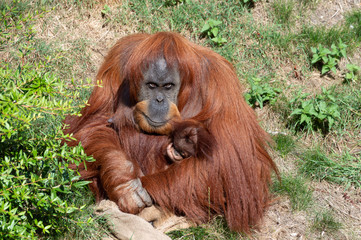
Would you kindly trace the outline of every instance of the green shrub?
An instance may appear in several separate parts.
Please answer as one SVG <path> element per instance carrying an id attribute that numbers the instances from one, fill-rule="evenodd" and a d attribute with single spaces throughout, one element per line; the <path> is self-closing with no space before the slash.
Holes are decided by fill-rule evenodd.
<path id="1" fill-rule="evenodd" d="M 74 111 L 71 98 L 66 97 L 68 93 L 63 82 L 50 73 L 43 70 L 44 66 L 40 64 L 36 66 L 26 65 L 17 69 L 10 69 L 5 65 L 0 67 L 0 109 L 1 113 L 0 120 L 0 211 L 2 215 L 0 222 L 0 235 L 2 239 L 17 238 L 35 238 L 37 234 L 52 234 L 63 231 L 66 226 L 66 219 L 74 212 L 79 211 L 85 206 L 76 206 L 71 198 L 88 182 L 78 181 L 79 175 L 68 168 L 68 163 L 64 159 L 79 164 L 80 160 L 85 160 L 85 154 L 80 146 L 71 149 L 65 145 L 61 145 L 61 139 L 69 137 L 62 134 L 61 118 Z"/>
<path id="2" fill-rule="evenodd" d="M 35 33 L 31 25 L 34 16 L 27 12 L 20 1 L 12 1 L 11 5 L 1 5 L 0 21 L 3 25 L 0 34 L 0 49 L 6 49 L 19 58 L 4 59 L 0 64 L 0 206 L 0 239 L 36 239 L 42 236 L 52 236 L 62 233 L 75 223 L 81 225 L 91 221 L 91 218 L 79 220 L 73 216 L 85 207 L 76 203 L 76 197 L 87 182 L 79 181 L 79 174 L 68 168 L 70 162 L 78 165 L 81 161 L 90 160 L 84 153 L 83 149 L 79 146 L 72 148 L 62 145 L 61 141 L 70 137 L 63 135 L 62 119 L 66 115 L 75 113 L 79 107 L 74 107 L 74 100 L 78 98 L 80 92 L 71 88 L 72 84 L 67 84 L 52 73 L 50 65 L 34 57 L 35 45 Z"/>

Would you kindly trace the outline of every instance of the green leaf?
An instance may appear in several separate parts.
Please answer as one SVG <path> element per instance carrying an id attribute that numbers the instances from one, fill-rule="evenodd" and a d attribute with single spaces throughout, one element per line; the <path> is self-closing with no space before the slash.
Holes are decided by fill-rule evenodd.
<path id="1" fill-rule="evenodd" d="M 322 59 L 323 63 L 326 64 L 328 63 L 330 58 L 327 56 L 323 56 Z"/>
<path id="2" fill-rule="evenodd" d="M 315 54 L 314 56 L 313 54 L 313 57 L 311 61 L 312 65 L 313 64 L 317 63 L 320 59 L 319 55 Z"/>
<path id="3" fill-rule="evenodd" d="M 331 128 L 334 124 L 334 119 L 332 117 L 328 117 L 327 119 L 329 124 L 329 129 L 331 129 Z"/>
<path id="4" fill-rule="evenodd" d="M 337 71 L 336 67 L 332 67 L 331 69 L 332 73 L 333 71 L 336 75 Z"/>
<path id="5" fill-rule="evenodd" d="M 213 28 L 212 27 L 211 32 L 215 38 L 216 37 L 217 37 L 219 29 L 218 31 L 218 28 Z"/>
<path id="6" fill-rule="evenodd" d="M 209 22 L 205 23 L 201 31 L 203 33 L 207 32 L 210 28 L 210 25 L 207 23 Z"/>
<path id="7" fill-rule="evenodd" d="M 350 73 L 346 73 L 345 78 L 348 80 L 352 80 L 353 79 L 353 75 Z"/>
<path id="8" fill-rule="evenodd" d="M 329 67 L 326 65 L 325 64 L 322 68 L 321 73 L 322 75 L 330 71 Z"/>
<path id="9" fill-rule="evenodd" d="M 310 117 L 305 114 L 302 114 L 301 116 L 300 123 L 302 124 L 304 122 L 308 123 L 310 121 Z"/>
<path id="10" fill-rule="evenodd" d="M 319 110 L 322 112 L 326 111 L 327 106 L 326 102 L 322 101 L 319 103 Z"/>
<path id="11" fill-rule="evenodd" d="M 303 110 L 302 112 L 302 109 L 296 109 L 289 115 L 291 116 L 295 115 L 299 115 L 302 114 Z"/>
<path id="12" fill-rule="evenodd" d="M 72 184 L 77 188 L 88 185 L 88 184 L 92 182 L 90 181 L 79 181 Z"/>
<path id="13" fill-rule="evenodd" d="M 346 51 L 347 50 L 343 49 L 339 52 L 341 52 L 342 57 L 346 58 L 347 56 L 346 55 Z"/>

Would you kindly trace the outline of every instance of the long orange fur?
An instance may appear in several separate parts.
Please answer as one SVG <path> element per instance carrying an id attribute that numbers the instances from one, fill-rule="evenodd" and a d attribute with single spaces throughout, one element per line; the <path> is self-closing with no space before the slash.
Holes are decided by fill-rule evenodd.
<path id="1" fill-rule="evenodd" d="M 148 191 L 155 203 L 177 214 L 182 214 L 198 223 L 206 222 L 214 215 L 224 215 L 231 230 L 249 232 L 251 227 L 256 226 L 263 215 L 269 199 L 268 186 L 270 182 L 270 175 L 273 170 L 277 172 L 276 167 L 266 150 L 269 137 L 261 128 L 252 109 L 247 105 L 242 96 L 242 89 L 234 68 L 227 60 L 209 49 L 194 44 L 175 33 L 163 32 L 151 35 L 145 34 L 135 34 L 120 39 L 110 51 L 95 79 L 102 82 L 102 87 L 95 87 L 89 99 L 88 104 L 81 112 L 81 117 L 70 116 L 64 122 L 69 126 L 66 133 L 73 133 L 77 141 L 67 143 L 73 146 L 80 141 L 88 155 L 93 155 L 96 161 L 87 164 L 87 171 L 83 166 L 80 170 L 82 178 L 94 180 L 89 186 L 96 195 L 98 201 L 106 197 L 116 202 L 120 194 L 127 193 L 114 191 L 115 186 L 140 176 L 144 188 Z M 178 108 L 182 118 L 194 120 L 202 123 L 216 139 L 210 159 L 187 158 L 178 164 L 169 165 L 162 156 L 162 146 L 168 142 L 167 136 L 147 134 L 138 131 L 133 116 L 133 111 L 142 79 L 142 71 L 159 57 L 164 57 L 168 65 L 178 68 L 182 82 L 178 99 Z M 107 120 L 115 115 L 117 120 L 116 128 L 110 127 Z M 127 161 L 132 161 L 134 169 L 130 170 Z"/>

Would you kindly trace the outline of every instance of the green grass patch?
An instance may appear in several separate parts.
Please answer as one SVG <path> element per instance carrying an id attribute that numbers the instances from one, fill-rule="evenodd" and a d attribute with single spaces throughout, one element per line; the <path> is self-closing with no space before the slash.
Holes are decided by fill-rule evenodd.
<path id="1" fill-rule="evenodd" d="M 295 149 L 296 145 L 294 140 L 292 136 L 283 134 L 278 134 L 272 137 L 276 145 L 275 148 L 281 155 L 283 157 L 290 153 Z"/>
<path id="2" fill-rule="evenodd" d="M 193 227 L 186 229 L 179 230 L 173 231 L 167 234 L 169 236 L 173 239 L 195 240 L 201 240 L 205 239 L 210 240 L 225 240 L 223 239 L 232 240 L 236 240 L 240 239 L 241 234 L 230 231 L 226 224 L 225 220 L 221 217 L 216 217 L 218 218 L 213 219 L 210 224 L 202 225 L 197 227 Z M 249 239 L 245 237 L 241 237 L 241 239 Z"/>
<path id="3" fill-rule="evenodd" d="M 328 211 L 324 211 L 322 212 L 318 212 L 313 220 L 312 224 L 311 229 L 315 230 L 319 232 L 332 232 L 330 233 L 337 231 L 341 229 L 342 225 L 340 222 L 336 221 L 334 216 L 333 216 L 332 212 Z"/>
<path id="4" fill-rule="evenodd" d="M 338 135 L 342 135 L 348 132 L 355 133 L 361 130 L 361 82 L 354 83 L 344 84 L 339 86 L 334 90 L 338 97 L 336 101 L 340 107 L 340 113 L 342 117 L 338 123 L 337 130 L 338 128 Z"/>
<path id="5" fill-rule="evenodd" d="M 275 181 L 272 187 L 272 192 L 288 196 L 290 200 L 292 209 L 295 210 L 304 210 L 308 208 L 311 204 L 312 198 L 312 191 L 308 185 L 306 179 L 301 176 L 297 175 L 281 175 L 282 182 Z"/>
<path id="6" fill-rule="evenodd" d="M 291 27 L 289 26 L 293 24 L 292 14 L 295 6 L 295 2 L 292 0 L 275 0 L 272 5 L 274 13 L 274 17 L 278 23 L 279 23 L 287 27 Z"/>
<path id="7" fill-rule="evenodd" d="M 359 42 L 361 39 L 361 11 L 360 9 L 356 9 L 352 11 L 348 13 L 347 13 L 345 17 L 346 25 L 351 32 L 355 35 Z"/>
<path id="8" fill-rule="evenodd" d="M 341 184 L 345 185 L 347 188 L 353 185 L 357 187 L 361 187 L 361 163 L 356 156 L 353 156 L 347 152 L 340 156 L 335 155 L 333 158 L 327 156 L 319 149 L 305 151 L 300 157 L 300 171 L 308 176 L 318 180 L 324 180 Z"/>

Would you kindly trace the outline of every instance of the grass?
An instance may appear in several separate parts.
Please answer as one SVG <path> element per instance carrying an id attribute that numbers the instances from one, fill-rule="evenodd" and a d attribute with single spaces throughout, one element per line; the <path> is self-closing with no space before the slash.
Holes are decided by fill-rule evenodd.
<path id="1" fill-rule="evenodd" d="M 274 13 L 274 16 L 278 23 L 279 23 L 288 27 L 293 24 L 292 14 L 295 6 L 295 2 L 291 0 L 275 0 L 272 5 Z"/>
<path id="2" fill-rule="evenodd" d="M 288 196 L 290 200 L 292 209 L 297 211 L 304 210 L 310 207 L 312 200 L 312 191 L 308 185 L 306 180 L 304 177 L 296 175 L 296 176 L 286 174 L 281 176 L 282 181 L 280 182 L 276 181 L 272 186 L 272 192 L 275 193 Z"/>
<path id="3" fill-rule="evenodd" d="M 229 240 L 236 240 L 240 239 L 240 235 L 237 233 L 231 232 L 228 228 L 223 218 L 219 217 L 213 219 L 211 223 L 197 227 L 193 227 L 186 229 L 179 230 L 173 231 L 167 234 L 169 236 L 173 239 L 178 240 L 182 239 L 187 240 L 199 239 L 220 240 L 226 239 Z M 241 239 L 247 239 L 246 237 Z"/>
<path id="4" fill-rule="evenodd" d="M 293 210 L 305 214 L 313 207 L 309 181 L 316 183 L 321 180 L 339 184 L 346 189 L 352 187 L 361 188 L 361 154 L 358 150 L 361 146 L 361 81 L 342 83 L 344 71 L 343 62 L 358 64 L 356 56 L 360 54 L 361 32 L 361 12 L 358 8 L 344 14 L 344 20 L 332 26 L 309 24 L 309 15 L 317 8 L 322 7 L 323 2 L 316 0 L 291 1 L 293 0 L 255 1 L 252 7 L 241 1 L 222 1 L 218 0 L 202 1 L 158 1 L 154 0 L 140 1 L 105 1 L 101 3 L 91 0 L 65 0 L 59 1 L 41 0 L 13 1 L 8 0 L 0 2 L 1 19 L 8 19 L 0 23 L 2 32 L 0 40 L 0 57 L 14 68 L 20 66 L 25 59 L 17 53 L 30 39 L 34 40 L 31 47 L 34 54 L 27 56 L 27 62 L 46 62 L 48 67 L 62 79 L 71 85 L 82 86 L 81 79 L 93 78 L 101 62 L 94 60 L 94 46 L 99 46 L 103 55 L 120 36 L 136 32 L 176 31 L 198 44 L 208 47 L 222 55 L 233 64 L 242 83 L 249 90 L 252 84 L 249 79 L 262 79 L 262 85 L 277 86 L 282 92 L 272 96 L 274 103 L 265 107 L 279 122 L 277 131 L 290 133 L 286 135 L 280 134 L 272 137 L 275 142 L 276 158 L 281 158 L 288 169 L 288 165 L 293 165 L 294 157 L 298 159 L 296 169 L 282 171 L 282 183 L 275 182 L 272 187 L 274 195 L 288 195 Z M 327 84 L 327 89 L 334 89 L 335 101 L 342 117 L 335 121 L 332 129 L 324 135 L 314 130 L 307 134 L 302 130 L 297 130 L 289 123 L 291 111 L 289 103 L 298 89 L 312 97 L 321 93 L 321 86 Z M 329 49 L 333 43 L 337 44 L 340 38 L 347 46 L 347 58 L 342 58 L 335 74 L 318 77 L 319 71 L 311 65 L 311 47 L 316 47 L 320 44 Z M 173 232 L 169 234 L 173 239 L 237 239 L 237 234 L 231 232 L 225 227 L 224 220 L 218 218 L 209 224 L 194 228 Z M 201 30 L 208 19 L 220 20 L 219 31 L 227 42 L 221 46 L 202 36 Z M 68 238 L 88 238 L 93 235 L 101 237 L 107 230 L 100 218 L 99 222 L 90 223 L 89 229 L 73 228 Z M 337 221 L 333 221 L 332 214 L 320 212 L 311 224 L 314 232 L 336 230 Z M 77 26 L 87 25 L 90 20 L 98 22 L 103 36 L 109 33 L 108 40 L 97 35 L 74 32 Z M 25 33 L 26 17 L 34 14 L 34 20 L 37 24 L 36 31 Z M 255 104 L 267 130 L 275 130 L 267 124 L 269 120 Z M 77 100 L 81 101 L 88 98 L 89 90 L 85 89 Z M 78 218 L 86 221 L 91 214 L 91 210 Z M 314 85 L 313 76 L 317 76 L 318 82 Z M 6 23 L 12 26 L 4 32 Z M 7 9 L 16 8 L 17 14 Z M 19 38 L 11 38 L 15 32 Z M 85 199 L 93 199 L 88 194 Z"/>
<path id="5" fill-rule="evenodd" d="M 346 25 L 355 36 L 359 39 L 361 38 L 361 10 L 357 9 L 354 10 L 346 14 L 345 21 L 346 21 Z"/>
<path id="6" fill-rule="evenodd" d="M 344 185 L 348 188 L 353 185 L 359 188 L 361 187 L 361 163 L 357 157 L 352 155 L 348 152 L 344 152 L 342 156 L 334 155 L 333 158 L 327 156 L 319 149 L 305 151 L 300 157 L 300 171 L 306 175 L 319 180 L 324 180 Z"/>
<path id="7" fill-rule="evenodd" d="M 340 230 L 342 226 L 342 224 L 336 220 L 331 211 L 324 211 L 322 212 L 318 212 L 313 220 L 313 222 L 311 228 L 319 232 L 334 232 Z"/>
<path id="8" fill-rule="evenodd" d="M 295 148 L 296 146 L 295 141 L 294 141 L 292 136 L 287 135 L 283 134 L 278 134 L 274 136 L 273 135 L 273 139 L 276 144 L 276 145 L 275 149 L 279 152 L 282 157 L 284 157 L 288 154 L 292 152 Z"/>

